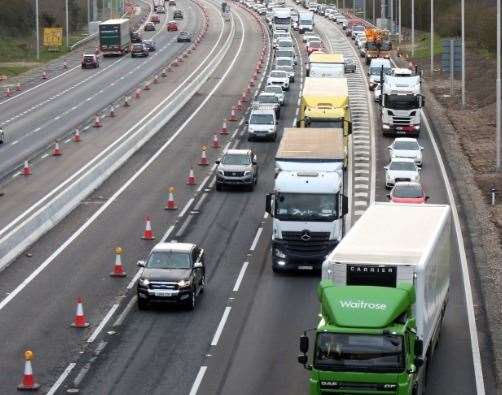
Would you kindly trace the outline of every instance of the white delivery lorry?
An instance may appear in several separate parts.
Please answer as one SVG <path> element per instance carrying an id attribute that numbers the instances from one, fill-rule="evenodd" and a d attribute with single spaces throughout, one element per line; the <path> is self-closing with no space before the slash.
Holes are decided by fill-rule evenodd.
<path id="1" fill-rule="evenodd" d="M 311 11 L 300 11 L 299 14 L 298 30 L 300 34 L 302 34 L 308 31 L 311 32 L 314 30 L 314 13 Z"/>
<path id="2" fill-rule="evenodd" d="M 420 132 L 421 118 L 421 114 L 424 103 L 424 97 L 421 92 L 421 77 L 418 75 L 402 76 L 394 75 L 385 75 L 383 85 L 381 89 L 381 110 L 382 130 L 384 135 L 395 135 L 418 136 Z"/>
<path id="3" fill-rule="evenodd" d="M 272 218 L 272 268 L 274 272 L 290 269 L 310 270 L 319 269 L 324 259 L 340 241 L 343 235 L 343 218 L 348 210 L 348 198 L 343 194 L 344 164 L 345 154 L 343 130 L 339 128 L 285 128 L 275 159 L 276 175 L 273 192 L 266 196 L 266 209 Z"/>
<path id="4" fill-rule="evenodd" d="M 289 32 L 291 28 L 291 9 L 284 7 L 280 7 L 278 8 L 273 8 L 272 26 L 274 31 L 284 31 Z"/>
<path id="5" fill-rule="evenodd" d="M 390 333 L 388 328 L 394 328 L 396 334 L 413 340 L 415 352 L 406 349 L 406 353 L 415 354 L 413 375 L 418 375 L 415 385 L 423 385 L 423 379 L 437 342 L 447 304 L 450 279 L 450 265 L 452 245 L 451 224 L 451 208 L 446 205 L 376 203 L 369 207 L 331 254 L 326 259 L 322 267 L 322 279 L 331 281 L 335 287 L 352 289 L 351 307 L 357 308 L 363 303 L 356 304 L 372 293 L 386 302 L 378 308 L 382 313 L 387 313 L 387 319 L 392 317 L 390 306 L 397 303 L 391 296 L 395 289 L 408 289 L 411 294 L 408 307 L 402 300 L 399 307 L 408 313 L 402 314 L 396 309 L 394 313 L 394 319 L 389 322 L 379 321 L 372 315 L 373 323 L 364 322 L 362 316 L 357 325 L 375 331 L 375 322 L 380 322 L 383 326 L 383 334 Z M 371 305 L 365 305 L 366 310 L 370 309 Z"/>

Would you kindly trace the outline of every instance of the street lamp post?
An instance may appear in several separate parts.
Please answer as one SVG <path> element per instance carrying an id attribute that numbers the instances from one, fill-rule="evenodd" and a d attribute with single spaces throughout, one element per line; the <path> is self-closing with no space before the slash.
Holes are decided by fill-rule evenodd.
<path id="1" fill-rule="evenodd" d="M 434 0 L 431 0 L 430 21 L 430 65 L 431 79 L 433 75 L 434 63 Z"/>
<path id="2" fill-rule="evenodd" d="M 68 0 L 65 0 L 65 6 L 66 32 L 66 45 L 68 49 L 69 47 L 69 15 L 68 4 Z"/>
<path id="3" fill-rule="evenodd" d="M 496 82 L 496 170 L 500 172 L 502 170 L 501 157 L 501 142 L 502 138 L 501 131 L 501 111 L 502 107 L 501 98 L 502 91 L 501 82 L 501 0 L 497 0 L 497 37 L 496 43 L 497 47 Z"/>
<path id="4" fill-rule="evenodd" d="M 40 1 L 36 0 L 35 9 L 35 16 L 36 22 L 35 20 L 36 28 L 36 57 L 38 61 L 40 58 L 40 46 L 39 17 L 39 2 Z"/>
<path id="5" fill-rule="evenodd" d="M 398 16 L 399 34 L 399 40 L 398 38 L 399 44 L 401 44 L 402 30 L 402 16 L 401 7 L 402 5 L 401 0 L 398 0 Z"/>
<path id="6" fill-rule="evenodd" d="M 412 56 L 414 56 L 415 48 L 415 19 L 414 0 L 411 0 L 411 47 L 411 52 Z"/>
<path id="7" fill-rule="evenodd" d="M 465 79 L 466 75 L 465 70 L 465 0 L 461 0 L 461 23 L 462 39 L 461 37 L 462 43 L 462 67 L 461 74 L 462 72 L 461 79 L 462 79 L 461 84 L 462 107 L 464 107 L 466 98 L 465 97 L 466 92 L 465 91 Z"/>

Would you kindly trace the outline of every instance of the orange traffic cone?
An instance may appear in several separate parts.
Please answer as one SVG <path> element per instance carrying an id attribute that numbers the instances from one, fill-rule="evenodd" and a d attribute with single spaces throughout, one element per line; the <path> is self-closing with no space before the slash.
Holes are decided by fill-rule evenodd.
<path id="1" fill-rule="evenodd" d="M 155 238 L 155 237 L 152 230 L 151 224 L 151 220 L 149 216 L 148 215 L 145 219 L 145 228 L 144 233 L 142 237 L 142 239 L 147 240 L 154 240 Z"/>
<path id="2" fill-rule="evenodd" d="M 212 144 L 212 148 L 217 149 L 221 147 L 219 142 L 217 134 L 214 134 Z"/>
<path id="3" fill-rule="evenodd" d="M 109 114 L 111 118 L 114 118 L 115 116 L 115 111 L 113 106 L 110 111 L 110 114 Z"/>
<path id="4" fill-rule="evenodd" d="M 16 85 L 16 91 L 21 91 L 21 84 L 18 82 Z"/>
<path id="5" fill-rule="evenodd" d="M 5 93 L 5 97 L 11 97 L 12 95 L 12 93 L 9 87 L 7 87 Z"/>
<path id="6" fill-rule="evenodd" d="M 68 66 L 66 60 L 63 62 L 63 67 L 64 69 L 68 69 Z"/>
<path id="7" fill-rule="evenodd" d="M 73 141 L 76 142 L 81 142 L 81 138 L 79 129 L 77 129 L 79 128 L 75 129 L 75 132 L 73 137 Z"/>
<path id="8" fill-rule="evenodd" d="M 201 152 L 201 156 L 200 160 L 198 164 L 200 166 L 205 166 L 209 165 L 209 162 L 206 153 L 207 148 L 206 146 L 202 146 Z"/>
<path id="9" fill-rule="evenodd" d="M 58 142 L 56 141 L 52 152 L 52 156 L 60 156 L 62 155 L 62 151 L 61 150 Z"/>
<path id="10" fill-rule="evenodd" d="M 95 117 L 95 121 L 93 125 L 94 128 L 98 128 L 102 126 L 102 125 L 99 115 L 96 115 Z"/>
<path id="11" fill-rule="evenodd" d="M 241 103 L 245 103 L 249 101 L 248 100 L 245 92 L 243 92 L 241 96 L 240 101 Z"/>
<path id="12" fill-rule="evenodd" d="M 48 77 L 47 78 L 47 73 L 45 70 L 42 74 L 42 79 L 46 80 Z"/>
<path id="13" fill-rule="evenodd" d="M 115 264 L 113 270 L 110 274 L 110 276 L 115 277 L 125 277 L 126 273 L 122 264 L 121 254 L 122 255 L 123 254 L 123 250 L 121 247 L 117 247 L 114 249 L 115 257 Z"/>
<path id="14" fill-rule="evenodd" d="M 170 187 L 169 190 L 169 196 L 166 204 L 164 208 L 167 210 L 173 210 L 177 209 L 177 207 L 174 198 L 175 187 Z"/>
<path id="15" fill-rule="evenodd" d="M 255 83 L 253 79 L 251 79 L 249 83 L 249 86 L 253 87 L 254 85 L 255 87 Z"/>
<path id="16" fill-rule="evenodd" d="M 81 297 L 80 296 L 77 300 L 76 315 L 75 313 L 74 322 L 70 325 L 76 328 L 85 328 L 89 326 L 90 324 L 88 323 L 84 313 L 83 306 L 83 302 Z"/>
<path id="17" fill-rule="evenodd" d="M 124 99 L 124 107 L 128 107 L 130 106 L 129 102 L 129 98 L 127 95 Z"/>
<path id="18" fill-rule="evenodd" d="M 154 84 L 158 84 L 159 79 L 158 75 L 155 75 L 153 80 Z"/>
<path id="19" fill-rule="evenodd" d="M 139 88 L 137 90 L 136 88 L 135 94 L 135 98 L 138 99 L 140 98 L 141 92 Z"/>
<path id="20" fill-rule="evenodd" d="M 144 90 L 150 90 L 150 82 L 146 82 L 144 86 Z"/>
<path id="21" fill-rule="evenodd" d="M 23 168 L 22 173 L 24 176 L 28 176 L 32 174 L 32 171 L 31 166 L 30 166 L 28 161 L 25 161 L 24 164 Z"/>
<path id="22" fill-rule="evenodd" d="M 196 179 L 194 173 L 193 168 L 190 168 L 189 175 L 187 179 L 186 185 L 196 185 Z"/>
<path id="23" fill-rule="evenodd" d="M 29 350 L 24 352 L 25 362 L 23 377 L 22 381 L 17 387 L 18 390 L 35 391 L 40 388 L 40 384 L 36 382 L 33 373 L 31 361 L 33 358 L 33 352 Z"/>
<path id="24" fill-rule="evenodd" d="M 220 131 L 220 134 L 225 135 L 229 134 L 227 126 L 227 122 L 226 117 L 223 121 L 222 127 Z"/>
<path id="25" fill-rule="evenodd" d="M 163 68 L 161 74 L 162 77 L 167 77 L 167 73 L 166 68 Z"/>
<path id="26" fill-rule="evenodd" d="M 242 103 L 243 102 L 239 99 L 237 104 L 235 108 L 237 109 L 235 110 L 241 111 L 243 108 Z"/>
<path id="27" fill-rule="evenodd" d="M 235 108 L 232 108 L 231 113 L 231 114 L 228 120 L 231 121 L 237 121 L 236 112 Z"/>

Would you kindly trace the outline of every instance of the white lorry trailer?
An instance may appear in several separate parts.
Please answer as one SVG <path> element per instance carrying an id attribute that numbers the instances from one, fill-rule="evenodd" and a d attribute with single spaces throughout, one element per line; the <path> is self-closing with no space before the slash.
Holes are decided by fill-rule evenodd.
<path id="1" fill-rule="evenodd" d="M 421 79 L 420 75 L 406 76 L 386 75 L 381 90 L 381 110 L 382 130 L 384 135 L 412 135 L 416 136 L 420 133 L 421 117 L 421 113 L 424 102 L 424 97 L 421 93 Z"/>
<path id="2" fill-rule="evenodd" d="M 308 31 L 311 32 L 314 30 L 314 13 L 311 11 L 300 11 L 299 14 L 298 30 L 300 34 L 302 34 Z"/>
<path id="3" fill-rule="evenodd" d="M 291 28 L 291 9 L 284 7 L 276 7 L 278 8 L 273 8 L 272 25 L 274 31 L 282 31 L 289 32 Z"/>
<path id="4" fill-rule="evenodd" d="M 267 194 L 266 201 L 267 212 L 273 217 L 272 248 L 272 267 L 274 272 L 290 269 L 319 270 L 324 259 L 343 237 L 343 218 L 348 210 L 348 199 L 343 193 L 343 179 L 345 152 L 343 130 L 339 128 L 285 128 L 275 159 L 276 175 L 273 193 Z"/>
<path id="5" fill-rule="evenodd" d="M 392 289 L 408 287 L 413 294 L 409 310 L 405 305 L 401 306 L 404 311 L 409 311 L 403 319 L 385 325 L 402 328 L 405 336 L 413 337 L 415 345 L 415 369 L 429 362 L 437 342 L 448 299 L 450 265 L 452 244 L 451 225 L 451 211 L 449 205 L 440 205 L 376 203 L 369 207 L 331 254 L 326 259 L 322 267 L 322 279 L 331 281 L 335 287 L 351 288 L 358 291 L 361 300 L 377 287 L 381 288 L 379 294 L 383 301 L 387 292 L 392 293 Z M 354 309 L 358 309 L 357 294 L 353 294 Z M 366 328 L 374 328 L 363 322 L 357 323 Z M 427 369 L 423 366 L 420 370 L 418 376 L 425 373 Z M 418 377 L 416 385 L 423 383 L 423 377 Z M 387 299 L 386 304 L 391 305 L 394 301 Z M 387 328 L 382 328 L 384 335 Z"/>

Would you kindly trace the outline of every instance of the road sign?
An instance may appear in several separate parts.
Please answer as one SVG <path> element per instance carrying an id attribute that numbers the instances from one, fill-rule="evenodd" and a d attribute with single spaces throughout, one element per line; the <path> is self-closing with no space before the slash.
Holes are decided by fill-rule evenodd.
<path id="1" fill-rule="evenodd" d="M 61 28 L 44 28 L 43 35 L 43 45 L 47 47 L 52 48 L 61 47 L 63 42 L 63 29 Z"/>
<path id="2" fill-rule="evenodd" d="M 444 39 L 440 41 L 442 46 L 441 61 L 441 67 L 443 72 L 450 72 L 453 66 L 453 72 L 461 72 L 462 68 L 462 47 L 460 39 Z"/>

